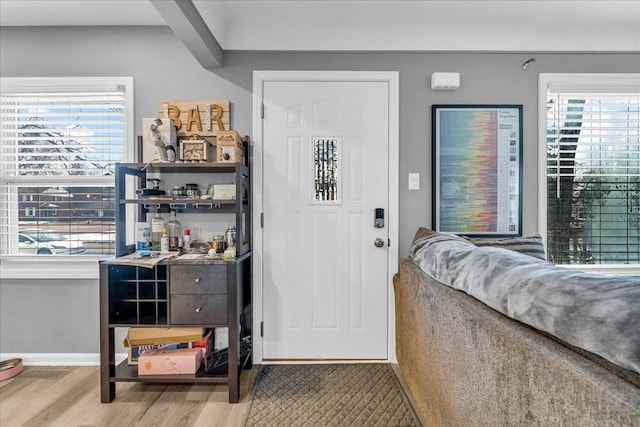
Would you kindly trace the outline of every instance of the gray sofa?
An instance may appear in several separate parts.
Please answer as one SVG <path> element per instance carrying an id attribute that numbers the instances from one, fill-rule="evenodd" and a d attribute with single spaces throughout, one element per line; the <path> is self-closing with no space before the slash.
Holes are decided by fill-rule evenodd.
<path id="1" fill-rule="evenodd" d="M 444 284 L 427 274 L 409 257 L 400 261 L 400 271 L 394 278 L 396 317 L 396 339 L 398 366 L 414 400 L 422 420 L 429 426 L 640 426 L 640 375 L 636 372 L 619 366 L 595 354 L 583 350 L 511 318 L 466 293 Z"/>

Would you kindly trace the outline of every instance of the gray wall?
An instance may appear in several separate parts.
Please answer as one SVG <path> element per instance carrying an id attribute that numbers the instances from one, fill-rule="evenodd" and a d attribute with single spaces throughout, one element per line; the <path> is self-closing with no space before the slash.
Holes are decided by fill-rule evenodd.
<path id="1" fill-rule="evenodd" d="M 135 114 L 136 134 L 140 134 L 141 118 L 155 116 L 159 99 L 230 99 L 232 103 L 232 126 L 244 134 L 252 134 L 252 70 L 379 70 L 400 71 L 400 256 L 406 256 L 413 233 L 420 225 L 431 225 L 431 139 L 430 109 L 432 104 L 473 103 L 497 103 L 524 104 L 524 233 L 536 232 L 537 225 L 537 74 L 543 72 L 640 72 L 640 55 L 634 54 L 452 53 L 298 53 L 230 52 L 226 54 L 224 69 L 205 71 L 167 28 L 161 27 L 98 27 L 34 28 L 4 27 L 0 30 L 0 75 L 5 76 L 133 76 L 135 89 Z M 80 281 L 3 280 L 0 286 L 0 353 L 95 353 L 99 351 L 98 328 L 98 280 Z M 429 86 L 430 74 L 439 71 L 461 72 L 461 87 L 455 91 L 432 91 Z M 420 172 L 421 191 L 407 191 L 408 172 Z M 533 56 L 537 58 L 528 71 L 522 71 L 522 62 Z"/>

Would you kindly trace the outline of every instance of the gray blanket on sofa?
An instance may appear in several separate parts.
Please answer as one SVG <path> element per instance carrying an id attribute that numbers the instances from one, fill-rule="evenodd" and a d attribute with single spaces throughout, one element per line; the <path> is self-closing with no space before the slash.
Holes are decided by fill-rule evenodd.
<path id="1" fill-rule="evenodd" d="M 467 293 L 505 315 L 553 335 L 567 343 L 596 354 L 619 366 L 640 373 L 640 277 L 592 274 L 557 266 L 535 258 L 505 249 L 489 247 L 478 247 L 463 238 L 454 235 L 432 232 L 432 234 L 416 239 L 409 253 L 416 264 L 429 275 L 442 283 Z"/>

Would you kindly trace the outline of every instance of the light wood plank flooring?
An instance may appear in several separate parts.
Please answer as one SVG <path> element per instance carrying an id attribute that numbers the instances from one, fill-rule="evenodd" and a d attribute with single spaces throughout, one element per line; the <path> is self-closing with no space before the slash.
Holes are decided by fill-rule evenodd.
<path id="1" fill-rule="evenodd" d="M 116 400 L 108 404 L 100 404 L 99 381 L 99 367 L 25 367 L 21 374 L 0 383 L 0 427 L 23 426 L 35 427 L 44 426 L 241 426 L 249 407 L 249 395 L 259 367 L 254 366 L 252 370 L 242 372 L 241 380 L 241 401 L 237 404 L 228 404 L 228 389 L 226 385 L 210 384 L 174 384 L 116 383 Z"/>

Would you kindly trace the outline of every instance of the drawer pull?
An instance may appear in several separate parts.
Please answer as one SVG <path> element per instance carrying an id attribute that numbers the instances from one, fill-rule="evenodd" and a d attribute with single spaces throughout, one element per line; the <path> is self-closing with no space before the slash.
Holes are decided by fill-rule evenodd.
<path id="1" fill-rule="evenodd" d="M 197 307 L 195 311 L 197 313 L 199 313 L 202 309 L 202 307 Z"/>
<path id="2" fill-rule="evenodd" d="M 200 283 L 201 282 L 201 278 L 196 278 L 195 281 L 196 283 Z"/>

